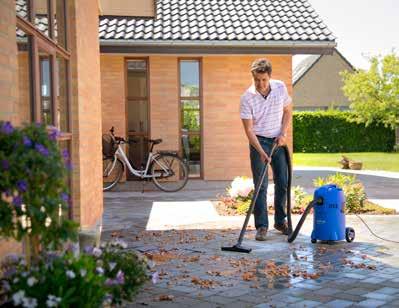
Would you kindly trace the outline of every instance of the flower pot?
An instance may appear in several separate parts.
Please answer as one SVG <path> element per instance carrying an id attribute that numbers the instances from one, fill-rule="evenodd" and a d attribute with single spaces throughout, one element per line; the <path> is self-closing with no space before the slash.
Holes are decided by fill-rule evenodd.
<path id="1" fill-rule="evenodd" d="M 353 161 L 349 162 L 349 168 L 353 170 L 361 170 L 362 168 L 362 162 L 356 162 Z"/>

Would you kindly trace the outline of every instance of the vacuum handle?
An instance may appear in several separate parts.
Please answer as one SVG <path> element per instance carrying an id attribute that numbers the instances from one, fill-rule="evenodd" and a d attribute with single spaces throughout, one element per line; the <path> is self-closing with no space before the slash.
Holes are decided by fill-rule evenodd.
<path id="1" fill-rule="evenodd" d="M 245 219 L 244 224 L 241 230 L 237 244 L 239 246 L 240 246 L 243 240 L 249 220 L 254 208 L 254 206 L 259 194 L 261 186 L 262 186 L 264 179 L 266 175 L 268 162 L 265 162 L 264 166 L 263 166 L 261 174 L 261 178 L 258 181 L 255 186 L 255 191 L 253 196 Z M 272 157 L 276 149 L 278 143 L 274 143 L 272 148 L 270 152 L 270 158 Z"/>

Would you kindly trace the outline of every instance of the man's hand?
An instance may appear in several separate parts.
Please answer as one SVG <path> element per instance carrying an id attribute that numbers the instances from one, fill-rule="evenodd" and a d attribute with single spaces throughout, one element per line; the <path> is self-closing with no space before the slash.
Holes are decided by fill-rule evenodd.
<path id="1" fill-rule="evenodd" d="M 286 137 L 284 135 L 280 135 L 280 136 L 276 138 L 276 142 L 278 146 L 281 146 L 286 145 Z"/>
<path id="2" fill-rule="evenodd" d="M 259 153 L 261 161 L 267 163 L 271 162 L 270 161 L 270 157 L 265 153 L 267 152 L 261 151 L 263 152 Z"/>

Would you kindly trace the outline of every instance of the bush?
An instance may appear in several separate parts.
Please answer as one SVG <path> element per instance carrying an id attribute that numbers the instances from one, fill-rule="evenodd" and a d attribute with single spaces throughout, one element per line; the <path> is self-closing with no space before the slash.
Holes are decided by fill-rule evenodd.
<path id="1" fill-rule="evenodd" d="M 137 256 L 135 252 L 123 249 L 124 243 L 119 241 L 106 244 L 103 249 L 95 248 L 86 248 L 86 252 L 76 257 L 72 253 L 43 255 L 39 262 L 29 268 L 23 260 L 15 257 L 6 259 L 2 266 L 3 275 L 2 282 L 2 287 L 7 303 L 17 306 L 30 307 L 99 307 L 105 304 L 121 304 L 123 300 L 132 300 L 138 290 L 148 279 L 145 261 Z"/>
<path id="2" fill-rule="evenodd" d="M 332 175 L 325 178 L 320 177 L 314 180 L 314 186 L 318 187 L 329 184 L 335 184 L 339 187 L 343 189 L 346 201 L 346 211 L 350 213 L 360 213 L 364 206 L 364 202 L 366 199 L 366 194 L 364 189 L 364 185 L 360 182 L 356 180 L 356 176 L 344 175 L 340 173 L 336 173 L 335 175 Z"/>
<path id="3" fill-rule="evenodd" d="M 372 124 L 367 127 L 363 124 L 354 123 L 354 114 L 350 112 L 346 112 L 335 110 L 327 110 L 329 111 L 301 112 L 294 112 L 293 119 L 293 128 L 294 152 L 306 152 L 310 153 L 323 152 L 376 152 L 380 151 L 384 152 L 388 152 L 392 151 L 395 144 L 395 131 L 378 124 Z"/>
<path id="4" fill-rule="evenodd" d="M 8 122 L 0 122 L 0 205 L 0 236 L 13 238 L 18 241 L 25 239 L 27 243 L 27 262 L 30 255 L 37 255 L 39 247 L 55 249 L 67 240 L 77 238 L 77 224 L 59 215 L 68 210 L 69 198 L 66 182 L 67 167 L 69 167 L 69 155 L 66 151 L 61 154 L 56 140 L 59 133 L 56 128 L 47 130 L 44 125 L 36 124 L 31 124 L 22 128 L 15 128 Z"/>
<path id="5" fill-rule="evenodd" d="M 291 213 L 296 214 L 302 214 L 305 210 L 305 209 L 312 200 L 313 196 L 306 193 L 303 188 L 299 186 L 295 186 L 293 189 L 294 197 L 294 204 L 291 209 Z"/>

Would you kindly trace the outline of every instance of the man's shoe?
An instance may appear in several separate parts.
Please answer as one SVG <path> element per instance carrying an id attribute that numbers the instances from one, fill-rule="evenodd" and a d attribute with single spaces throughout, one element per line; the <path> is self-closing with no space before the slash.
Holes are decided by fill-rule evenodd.
<path id="1" fill-rule="evenodd" d="M 265 227 L 259 227 L 257 230 L 257 232 L 255 238 L 258 241 L 265 241 L 266 239 L 267 232 L 267 228 Z"/>
<path id="2" fill-rule="evenodd" d="M 274 224 L 274 228 L 277 230 L 282 232 L 282 234 L 287 235 L 289 235 L 289 230 L 287 222 L 282 223 L 284 224 Z"/>

